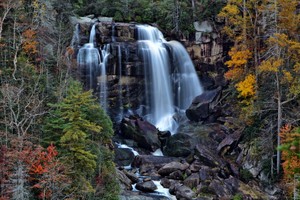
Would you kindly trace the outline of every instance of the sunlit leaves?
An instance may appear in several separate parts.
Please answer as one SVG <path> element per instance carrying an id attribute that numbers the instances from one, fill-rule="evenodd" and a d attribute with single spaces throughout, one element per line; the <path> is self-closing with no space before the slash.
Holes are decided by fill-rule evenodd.
<path id="1" fill-rule="evenodd" d="M 260 72 L 277 72 L 279 71 L 279 67 L 282 66 L 283 62 L 283 60 L 279 58 L 278 59 L 274 58 L 271 58 L 268 60 L 263 61 L 261 65 L 259 67 Z"/>
<path id="2" fill-rule="evenodd" d="M 228 54 L 231 58 L 231 60 L 227 61 L 225 64 L 230 68 L 234 68 L 234 67 L 238 68 L 239 67 L 243 67 L 247 62 L 249 58 L 250 60 L 252 53 L 251 54 L 250 50 L 246 49 L 238 50 L 237 48 L 233 47 Z"/>
<path id="3" fill-rule="evenodd" d="M 246 78 L 242 81 L 236 84 L 237 91 L 239 92 L 239 97 L 246 98 L 250 98 L 255 96 L 255 82 L 256 84 L 255 76 L 251 74 L 250 74 L 246 76 Z"/>

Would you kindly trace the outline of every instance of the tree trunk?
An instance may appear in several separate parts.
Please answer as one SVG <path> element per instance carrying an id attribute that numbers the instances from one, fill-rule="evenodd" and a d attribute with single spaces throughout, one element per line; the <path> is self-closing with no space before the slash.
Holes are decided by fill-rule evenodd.
<path id="1" fill-rule="evenodd" d="M 278 98 L 277 99 L 277 147 L 279 147 L 281 142 L 280 139 L 280 130 L 282 126 L 282 109 L 281 98 L 280 85 L 278 73 L 276 73 L 276 86 Z M 280 150 L 277 149 L 277 160 L 276 164 L 277 174 L 278 176 L 280 172 L 280 167 L 281 159 Z"/>

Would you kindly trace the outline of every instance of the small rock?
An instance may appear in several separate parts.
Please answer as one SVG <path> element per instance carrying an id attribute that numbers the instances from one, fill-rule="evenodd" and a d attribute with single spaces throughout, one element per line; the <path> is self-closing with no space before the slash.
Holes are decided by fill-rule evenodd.
<path id="1" fill-rule="evenodd" d="M 169 174 L 169 176 L 167 176 L 167 178 L 177 180 L 183 180 L 183 172 L 179 170 L 175 171 Z"/>

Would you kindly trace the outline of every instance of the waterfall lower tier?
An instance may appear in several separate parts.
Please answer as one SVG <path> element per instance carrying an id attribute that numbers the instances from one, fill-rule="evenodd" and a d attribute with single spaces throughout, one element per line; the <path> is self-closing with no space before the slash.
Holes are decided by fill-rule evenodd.
<path id="1" fill-rule="evenodd" d="M 191 103 L 194 98 L 202 93 L 202 88 L 199 81 L 192 62 L 184 47 L 178 42 L 174 41 L 168 42 L 164 39 L 163 35 L 157 28 L 147 25 L 131 25 L 125 28 L 128 32 L 127 35 L 122 35 L 124 32 L 119 31 L 118 23 L 111 23 L 106 31 L 100 24 L 95 23 L 91 28 L 91 32 L 89 38 L 89 43 L 85 44 L 79 51 L 77 56 L 77 60 L 82 79 L 85 83 L 86 89 L 93 89 L 95 93 L 99 93 L 100 103 L 102 106 L 115 121 L 120 121 L 127 113 L 134 114 L 138 114 L 153 124 L 161 131 L 170 131 L 173 135 L 178 127 L 178 120 Z M 126 36 L 134 38 L 124 41 L 119 41 Z M 110 33 L 110 35 L 102 35 L 100 34 Z"/>

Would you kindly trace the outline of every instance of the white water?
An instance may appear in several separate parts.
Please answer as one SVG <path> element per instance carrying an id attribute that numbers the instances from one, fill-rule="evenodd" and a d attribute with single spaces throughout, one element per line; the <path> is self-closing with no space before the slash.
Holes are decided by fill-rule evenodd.
<path id="1" fill-rule="evenodd" d="M 164 156 L 163 153 L 160 148 L 158 149 L 154 152 L 153 151 L 152 155 L 157 156 Z"/>
<path id="2" fill-rule="evenodd" d="M 119 95 L 119 114 L 118 118 L 119 120 L 118 119 L 119 123 L 122 119 L 124 114 L 123 102 L 123 98 L 122 93 L 123 93 L 122 89 L 123 90 L 121 81 L 122 77 L 122 56 L 121 47 L 122 46 L 118 45 L 118 67 L 119 87 L 118 91 Z"/>
<path id="3" fill-rule="evenodd" d="M 90 43 L 94 44 L 94 41 L 96 33 L 96 29 L 94 28 L 96 28 L 96 24 L 93 24 L 92 29 L 91 27 L 89 42 Z"/>
<path id="4" fill-rule="evenodd" d="M 174 119 L 175 114 L 181 115 L 190 105 L 193 99 L 203 91 L 199 81 L 192 62 L 184 47 L 178 42 L 174 41 L 168 42 L 164 39 L 163 35 L 157 28 L 147 25 L 137 25 L 138 41 L 140 54 L 144 62 L 145 82 L 145 94 L 146 100 L 140 106 L 142 116 L 157 127 L 161 131 L 169 131 L 173 134 L 175 134 L 179 124 Z M 86 84 L 91 88 L 95 89 L 96 79 L 98 75 L 99 93 L 100 103 L 104 110 L 108 109 L 107 103 L 108 99 L 107 76 L 106 71 L 111 66 L 107 66 L 107 62 L 111 51 L 116 51 L 117 55 L 117 70 L 116 74 L 120 80 L 119 85 L 119 93 L 116 106 L 119 106 L 119 116 L 115 116 L 120 121 L 124 114 L 124 102 L 129 102 L 129 96 L 130 92 L 128 86 L 123 88 L 121 83 L 122 71 L 127 75 L 127 69 L 122 69 L 127 66 L 122 63 L 122 47 L 120 43 L 116 50 L 112 49 L 110 44 L 106 44 L 101 51 L 101 58 L 98 49 L 95 48 L 96 24 L 94 24 L 91 29 L 89 43 L 85 44 L 79 51 L 77 59 L 80 69 L 85 72 L 86 78 Z M 112 42 L 115 42 L 115 25 L 112 23 Z M 74 33 L 74 41 L 79 37 L 77 29 Z M 125 50 L 126 64 L 128 61 L 128 56 Z M 123 97 L 122 89 L 126 91 L 126 96 Z M 76 29 L 80 28 L 77 25 Z"/>
<path id="5" fill-rule="evenodd" d="M 98 80 L 100 85 L 100 89 L 99 94 L 100 104 L 105 111 L 107 111 L 107 75 L 106 73 L 107 61 L 110 54 L 110 44 L 106 44 L 101 51 L 102 59 L 100 75 L 100 80 Z"/>
<path id="6" fill-rule="evenodd" d="M 165 41 L 161 32 L 157 29 L 151 26 L 147 26 L 139 25 L 138 29 L 139 49 L 142 53 L 145 64 L 146 90 L 148 92 L 147 96 L 149 105 L 149 114 L 146 116 L 147 120 L 154 124 L 159 130 L 164 131 L 168 130 L 173 133 L 175 133 L 178 126 L 173 117 L 175 113 L 172 90 L 171 86 L 169 66 L 170 66 L 168 55 L 168 53 L 164 45 Z"/>
<path id="7" fill-rule="evenodd" d="M 176 96 L 175 103 L 178 108 L 182 110 L 186 110 L 191 104 L 194 98 L 202 93 L 203 89 L 201 85 L 196 72 L 192 61 L 189 55 L 182 44 L 176 41 L 171 41 L 167 43 L 171 46 L 173 55 L 173 63 L 176 65 L 174 66 L 176 69 L 174 74 L 173 72 L 173 84 L 176 91 L 175 92 Z"/>
<path id="8" fill-rule="evenodd" d="M 161 195 L 168 197 L 170 200 L 176 200 L 177 198 L 169 193 L 169 189 L 168 188 L 164 188 L 161 184 L 160 181 L 153 181 L 154 183 L 157 187 L 157 189 L 155 191 Z"/>
<path id="9" fill-rule="evenodd" d="M 96 83 L 96 78 L 97 74 L 96 72 L 98 71 L 101 61 L 100 55 L 98 49 L 94 48 L 94 47 L 93 43 L 87 43 L 81 48 L 79 50 L 77 58 L 77 62 L 80 70 L 81 70 L 85 69 L 86 81 L 90 89 L 92 89 L 94 84 Z"/>
<path id="10" fill-rule="evenodd" d="M 173 135 L 178 127 L 177 123 L 173 117 L 175 113 L 175 107 L 179 109 L 181 113 L 188 108 L 196 96 L 201 94 L 203 91 L 192 62 L 185 48 L 177 41 L 166 42 L 161 32 L 157 28 L 149 26 L 139 25 L 138 28 L 139 49 L 142 53 L 145 64 L 146 90 L 147 99 L 147 106 L 150 108 L 146 117 L 148 121 L 154 124 L 161 131 L 169 130 Z M 168 45 L 172 51 L 172 67 L 174 70 L 171 76 L 170 70 L 171 66 L 168 53 L 165 45 Z"/>

